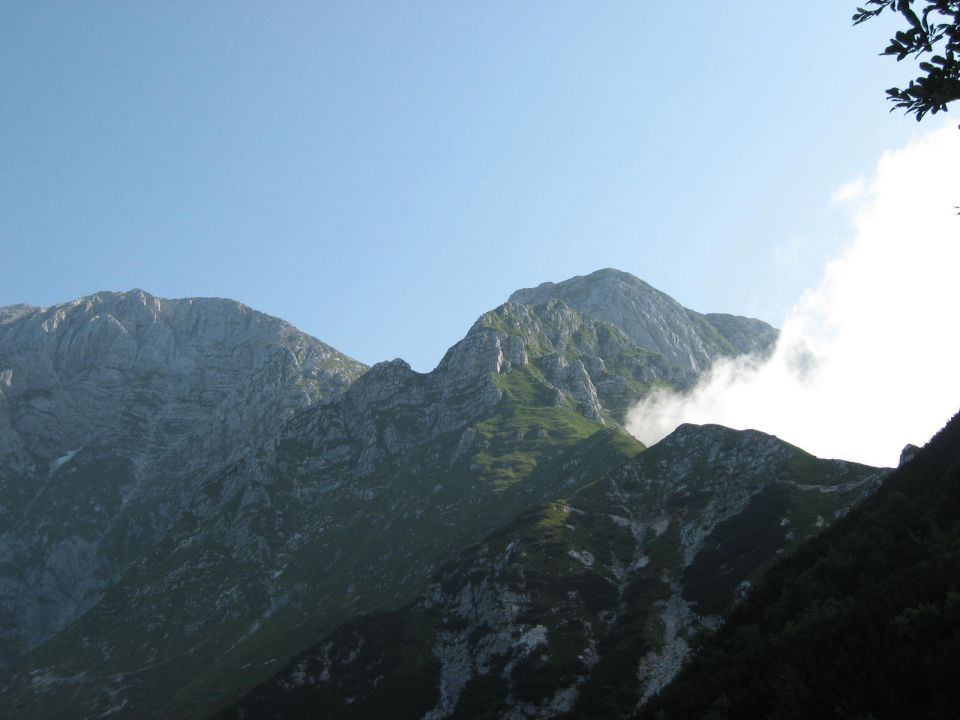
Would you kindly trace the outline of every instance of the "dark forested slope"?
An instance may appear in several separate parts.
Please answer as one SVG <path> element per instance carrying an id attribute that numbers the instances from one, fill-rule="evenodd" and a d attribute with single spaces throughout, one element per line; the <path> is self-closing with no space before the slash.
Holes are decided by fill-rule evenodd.
<path id="1" fill-rule="evenodd" d="M 960 717 L 960 674 L 956 662 L 960 654 L 960 413 L 912 459 L 897 470 L 874 496 L 830 529 L 775 566 L 717 634 L 704 644 L 695 661 L 660 695 L 645 706 L 638 717 L 677 720 L 688 718 L 955 718 Z"/>

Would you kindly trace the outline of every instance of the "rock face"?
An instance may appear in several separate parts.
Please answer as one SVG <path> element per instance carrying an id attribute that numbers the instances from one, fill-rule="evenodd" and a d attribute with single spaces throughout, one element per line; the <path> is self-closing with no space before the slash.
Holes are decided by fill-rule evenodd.
<path id="1" fill-rule="evenodd" d="M 23 450 L 42 459 L 92 443 L 94 439 L 128 434 L 131 423 L 152 423 L 195 444 L 184 451 L 225 459 L 238 456 L 251 448 L 242 443 L 273 430 L 292 410 L 342 390 L 367 368 L 283 322 L 226 299 L 163 300 L 137 290 L 126 293 L 101 293 L 66 304 L 41 309 L 15 306 L 0 316 L 0 369 L 10 421 L 16 426 Z"/>
<path id="2" fill-rule="evenodd" d="M 436 574 L 426 591 L 403 609 L 356 618 L 292 660 L 278 675 L 220 714 L 218 718 L 347 717 L 439 718 L 456 717 L 623 717 L 665 685 L 679 669 L 698 630 L 714 627 L 769 562 L 797 545 L 875 488 L 885 472 L 841 461 L 818 460 L 792 446 L 758 432 L 737 432 L 716 426 L 684 426 L 656 446 L 567 498 L 534 508 L 467 551 Z"/>
<path id="3" fill-rule="evenodd" d="M 536 506 L 573 496 L 644 449 L 618 427 L 628 406 L 657 386 L 684 387 L 711 358 L 762 345 L 760 329 L 744 318 L 729 321 L 730 341 L 714 325 L 650 288 L 647 311 L 635 277 L 607 272 L 597 285 L 622 289 L 578 311 L 575 295 L 510 302 L 482 316 L 430 374 L 416 373 L 400 359 L 366 368 L 275 319 L 224 300 L 160 300 L 143 293 L 104 293 L 54 308 L 13 307 L 0 310 L 0 632 L 8 668 L 0 671 L 0 717 L 202 718 L 210 715 L 281 669 L 287 660 L 363 612 L 402 607 L 427 588 L 442 566 Z M 427 709 L 442 717 L 456 694 L 453 689 Z M 522 643 L 534 649 L 546 641 L 535 623 Z M 572 545 L 566 559 L 586 568 L 590 556 Z M 614 561 L 587 548 L 599 569 Z M 455 688 L 459 670 L 441 663 Z M 642 318 L 651 320 L 646 337 L 639 331 Z M 609 304 L 623 301 L 619 316 Z"/>
<path id="4" fill-rule="evenodd" d="M 772 349 L 778 337 L 777 330 L 762 320 L 740 316 L 725 314 L 708 313 L 702 316 L 711 325 L 719 331 L 722 336 L 734 346 L 739 353 L 758 355 L 762 356 L 768 354 Z M 697 317 L 696 313 L 688 310 L 692 317 Z"/>
<path id="5" fill-rule="evenodd" d="M 408 601 L 427 581 L 442 560 L 480 539 L 529 506 L 580 486 L 643 448 L 613 424 L 619 407 L 641 396 L 651 384 L 668 382 L 675 372 L 660 356 L 641 350 L 615 327 L 554 302 L 536 308 L 509 303 L 483 316 L 430 374 L 415 373 L 401 360 L 377 364 L 344 391 L 292 414 L 276 441 L 193 476 L 184 512 L 167 520 L 157 542 L 111 584 L 107 593 L 75 622 L 16 666 L 0 698 L 0 711 L 41 716 L 202 717 L 241 695 L 303 647 L 304 634 L 317 639 L 360 612 Z M 100 668 L 97 677 L 83 675 L 90 666 Z"/>
<path id="6" fill-rule="evenodd" d="M 908 443 L 902 450 L 899 459 L 898 465 L 903 465 L 909 462 L 916 454 L 921 449 L 915 445 Z"/>
<path id="7" fill-rule="evenodd" d="M 295 410 L 341 391 L 367 368 L 283 322 L 226 299 L 164 300 L 133 290 L 127 293 L 102 293 L 50 308 L 15 306 L 0 309 L 0 556 L 0 664 L 8 663 L 61 629 L 98 601 L 105 588 L 162 535 L 192 495 L 196 479 L 211 468 L 238 458 L 278 433 L 282 422 Z"/>
<path id="8" fill-rule="evenodd" d="M 715 359 L 746 353 L 767 353 L 777 338 L 777 330 L 759 320 L 729 315 L 702 315 L 683 307 L 674 299 L 628 273 L 612 269 L 605 269 L 557 283 L 547 282 L 533 288 L 517 290 L 509 299 L 514 302 L 535 305 L 558 299 L 580 312 L 608 322 L 619 328 L 642 349 L 661 354 L 672 365 L 689 374 L 705 371 Z"/>

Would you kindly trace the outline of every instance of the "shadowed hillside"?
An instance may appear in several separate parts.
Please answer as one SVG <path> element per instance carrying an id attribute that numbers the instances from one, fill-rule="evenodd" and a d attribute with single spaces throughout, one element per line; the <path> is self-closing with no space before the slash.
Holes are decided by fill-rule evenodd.
<path id="1" fill-rule="evenodd" d="M 638 715 L 642 719 L 733 718 L 955 718 L 960 716 L 960 689 L 956 661 L 960 654 L 960 418 L 958 414 L 919 452 L 892 475 L 875 495 L 829 530 L 771 569 L 762 583 L 677 680 Z"/>
<path id="2" fill-rule="evenodd" d="M 437 572 L 427 590 L 404 609 L 356 617 L 292 660 L 283 671 L 218 716 L 222 719 L 263 718 L 486 718 L 623 717 L 669 681 L 680 667 L 698 633 L 712 627 L 765 565 L 796 546 L 877 486 L 885 471 L 842 461 L 817 459 L 777 438 L 754 431 L 736 431 L 718 426 L 683 426 L 659 444 L 564 499 L 532 508 Z"/>

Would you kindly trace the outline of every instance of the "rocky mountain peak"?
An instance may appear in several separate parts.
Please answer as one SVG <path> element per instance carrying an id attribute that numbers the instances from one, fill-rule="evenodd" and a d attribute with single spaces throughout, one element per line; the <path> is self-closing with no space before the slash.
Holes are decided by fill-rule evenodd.
<path id="1" fill-rule="evenodd" d="M 615 325 L 641 348 L 662 354 L 671 364 L 690 374 L 702 372 L 720 357 L 737 355 L 746 352 L 766 352 L 776 339 L 776 331 L 762 321 L 734 316 L 705 316 L 684 307 L 668 295 L 626 272 L 608 268 L 557 283 L 547 282 L 536 287 L 518 290 L 509 297 L 512 302 L 538 306 L 558 298 L 578 311 Z"/>
<path id="2" fill-rule="evenodd" d="M 0 324 L 6 323 L 15 320 L 25 314 L 30 313 L 38 309 L 36 307 L 28 304 L 13 304 L 15 305 L 0 306 Z"/>
<path id="3" fill-rule="evenodd" d="M 49 307 L 12 306 L 0 309 L 0 563 L 16 569 L 0 579 L 0 666 L 49 637 L 88 608 L 142 548 L 151 546 L 190 500 L 195 486 L 212 468 L 239 458 L 278 436 L 282 423 L 296 410 L 342 392 L 366 367 L 276 318 L 227 299 L 162 299 L 138 289 L 125 292 L 102 292 Z"/>
<path id="4" fill-rule="evenodd" d="M 122 417 L 161 418 L 167 410 L 179 418 L 184 435 L 195 428 L 191 419 L 221 417 L 234 430 L 243 417 L 258 425 L 280 421 L 273 412 L 261 417 L 264 403 L 283 414 L 345 387 L 367 368 L 281 320 L 253 310 L 235 301 L 222 299 L 160 299 L 141 290 L 125 292 L 102 292 L 51 307 L 6 309 L 0 329 L 0 373 L 5 377 L 3 391 L 6 409 L 28 452 L 52 458 L 130 424 Z M 280 396 L 262 397 L 262 402 L 252 402 L 254 394 L 266 392 L 270 386 Z"/>

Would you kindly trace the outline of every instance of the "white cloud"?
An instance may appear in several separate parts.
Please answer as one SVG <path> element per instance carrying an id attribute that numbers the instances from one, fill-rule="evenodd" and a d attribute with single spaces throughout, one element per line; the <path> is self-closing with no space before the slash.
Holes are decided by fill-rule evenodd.
<path id="1" fill-rule="evenodd" d="M 879 465 L 894 465 L 905 442 L 924 443 L 960 406 L 960 220 L 954 208 L 960 201 L 960 132 L 951 124 L 921 135 L 902 149 L 884 153 L 871 177 L 846 184 L 833 195 L 847 201 L 860 197 L 852 211 L 853 239 L 844 253 L 826 266 L 819 286 L 806 292 L 788 315 L 772 358 L 763 364 L 751 359 L 721 362 L 689 394 L 657 393 L 637 404 L 628 415 L 628 427 L 643 443 L 655 443 L 682 422 L 717 423 L 740 429 L 755 428 L 774 434 L 820 456 L 844 458 Z"/>
<path id="2" fill-rule="evenodd" d="M 832 194 L 830 204 L 833 205 L 841 205 L 848 204 L 861 199 L 867 194 L 868 188 L 866 179 L 863 175 L 859 175 L 858 177 L 839 186 Z"/>

